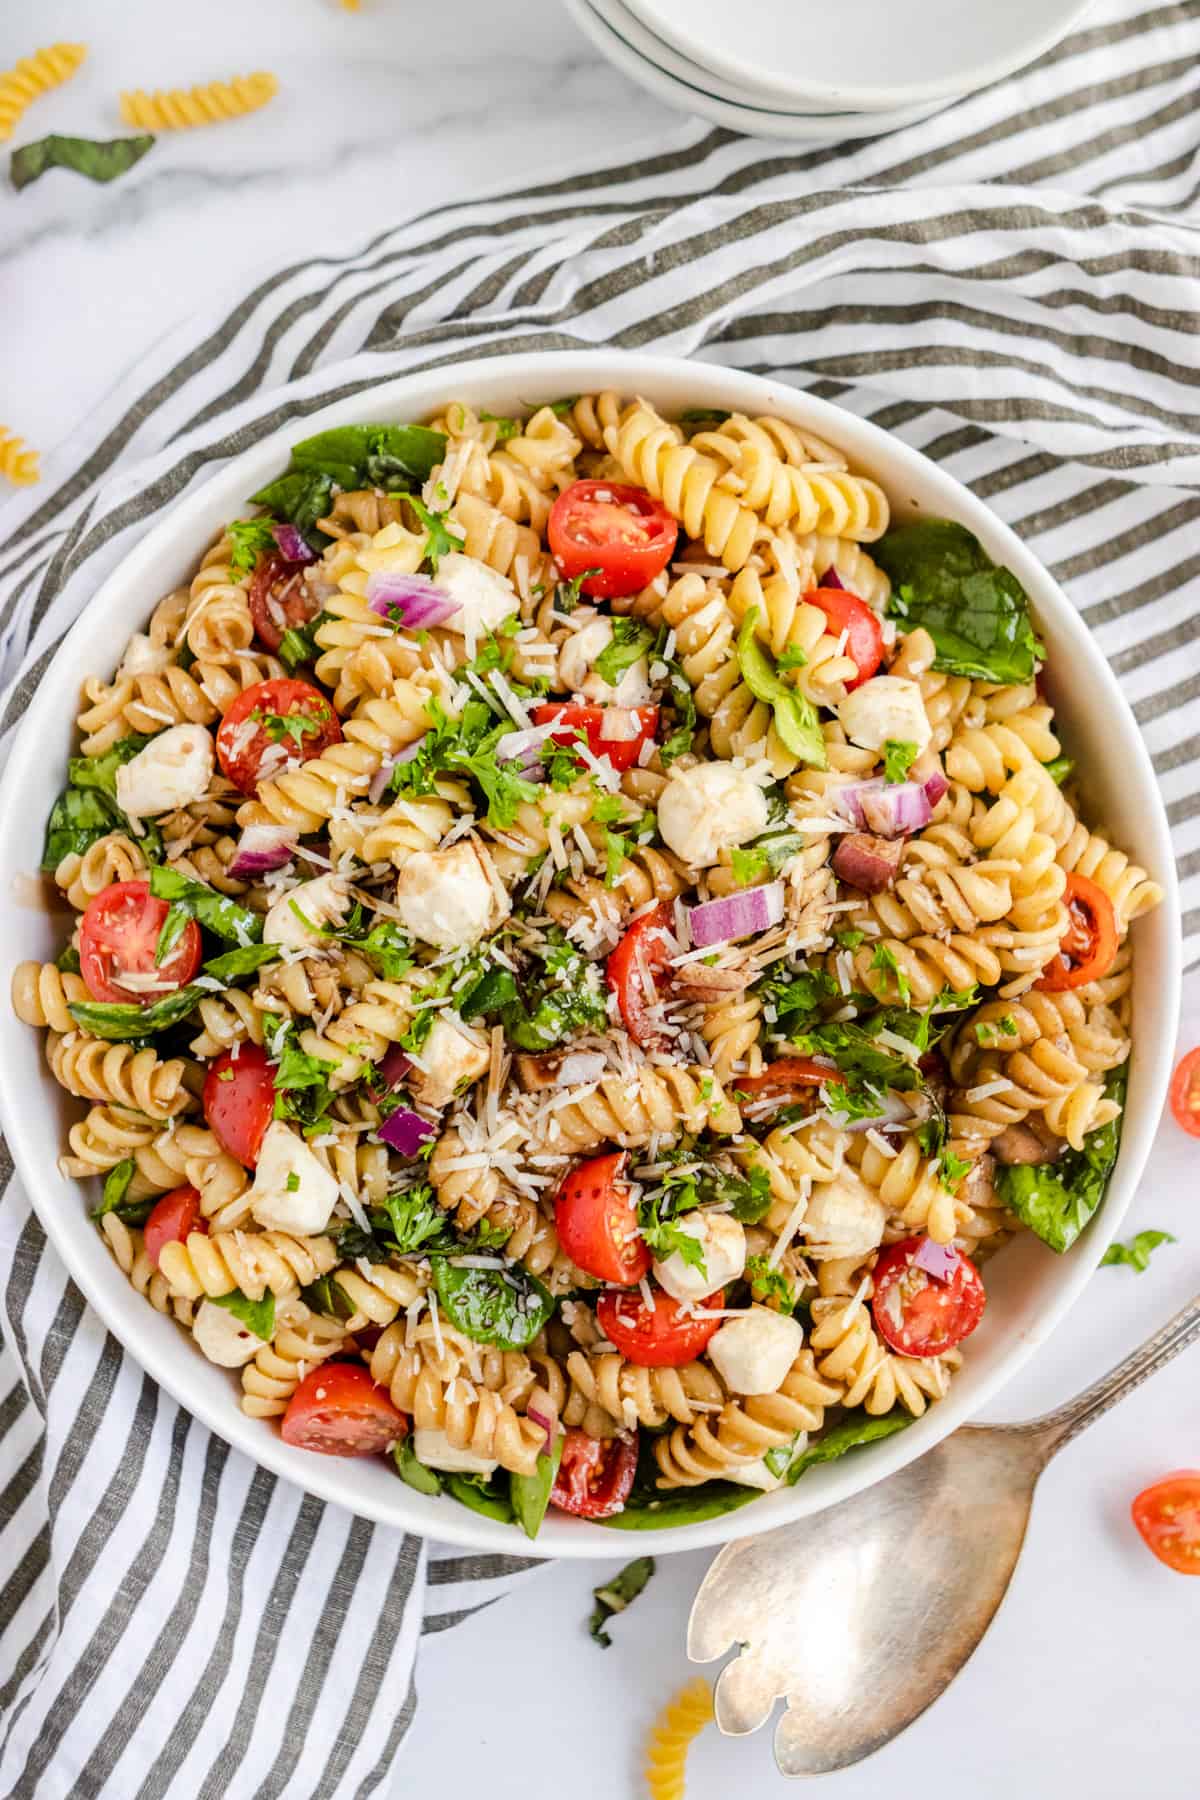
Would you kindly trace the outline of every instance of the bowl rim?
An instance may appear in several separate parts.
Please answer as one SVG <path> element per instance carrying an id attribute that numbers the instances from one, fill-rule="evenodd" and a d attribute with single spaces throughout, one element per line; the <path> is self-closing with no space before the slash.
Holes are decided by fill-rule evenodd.
<path id="1" fill-rule="evenodd" d="M 1104 1203 L 1105 1229 L 1087 1233 L 1064 1260 L 1051 1303 L 1007 1345 L 966 1396 L 953 1384 L 949 1396 L 906 1429 L 848 1458 L 813 1471 L 813 1480 L 763 1498 L 750 1525 L 738 1509 L 707 1520 L 653 1531 L 645 1548 L 656 1554 L 713 1546 L 820 1511 L 902 1468 L 984 1407 L 1045 1340 L 1079 1295 L 1130 1204 L 1165 1102 L 1178 1021 L 1181 959 L 1180 899 L 1165 811 L 1146 747 L 1115 676 L 1076 610 L 1049 572 L 1006 524 L 948 472 L 874 423 L 778 380 L 679 357 L 604 350 L 534 352 L 466 359 L 392 378 L 294 418 L 231 460 L 177 500 L 105 578 L 57 649 L 17 730 L 0 787 L 0 866 L 10 884 L 25 877 L 13 846 L 26 782 L 37 792 L 42 728 L 61 731 L 64 703 L 74 717 L 79 675 L 95 671 L 78 657 L 109 607 L 143 620 L 163 590 L 153 571 L 163 552 L 195 563 L 212 537 L 204 517 L 228 518 L 282 465 L 301 425 L 306 434 L 366 418 L 427 418 L 455 397 L 483 406 L 503 397 L 616 390 L 629 394 L 676 388 L 689 404 L 781 415 L 836 443 L 856 463 L 874 472 L 900 503 L 906 484 L 935 489 L 947 515 L 965 522 L 1030 591 L 1036 611 L 1070 646 L 1087 681 L 1089 711 L 1121 740 L 1122 766 L 1145 813 L 1145 836 L 1156 853 L 1148 860 L 1165 890 L 1158 929 L 1162 964 L 1155 990 L 1155 1031 L 1141 1025 L 1136 1059 L 1141 1101 L 1125 1114 L 1119 1158 Z M 572 1558 L 620 1555 L 621 1533 L 583 1520 L 551 1517 L 533 1545 L 516 1528 L 419 1494 L 395 1479 L 386 1504 L 369 1503 L 354 1489 L 353 1464 L 296 1451 L 239 1409 L 230 1386 L 219 1400 L 188 1384 L 197 1351 L 120 1276 L 81 1206 L 57 1209 L 46 1179 L 45 1109 L 19 1104 L 13 1070 L 34 1085 L 42 1064 L 31 1037 L 9 1006 L 0 1017 L 0 1113 L 18 1174 L 53 1247 L 100 1318 L 148 1373 L 188 1411 L 250 1459 L 321 1498 L 382 1524 L 473 1549 Z M 83 1186 L 57 1178 L 82 1202 Z"/>

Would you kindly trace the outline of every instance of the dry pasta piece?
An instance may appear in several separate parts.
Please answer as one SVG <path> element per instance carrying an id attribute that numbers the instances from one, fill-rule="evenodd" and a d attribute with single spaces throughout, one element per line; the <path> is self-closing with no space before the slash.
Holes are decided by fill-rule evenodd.
<path id="1" fill-rule="evenodd" d="M 0 474 L 15 486 L 33 485 L 40 480 L 39 456 L 37 451 L 29 447 L 22 438 L 0 425 Z M 0 131 L 0 137 L 7 135 Z"/>
<path id="2" fill-rule="evenodd" d="M 713 1696 L 709 1684 L 702 1677 L 697 1677 L 676 1693 L 659 1714 L 648 1740 L 644 1771 L 649 1800 L 684 1800 L 687 1756 L 692 1743 L 714 1716 Z"/>
<path id="3" fill-rule="evenodd" d="M 73 76 L 86 56 L 86 46 L 78 43 L 60 42 L 33 52 L 30 56 L 19 59 L 14 67 L 0 74 L 0 142 L 8 140 L 28 105 L 42 94 L 62 84 Z"/>
<path id="4" fill-rule="evenodd" d="M 261 71 L 249 75 L 233 77 L 228 81 L 215 81 L 185 89 L 123 91 L 120 96 L 121 117 L 127 125 L 150 131 L 186 129 L 240 117 L 266 105 L 278 91 L 278 78 L 269 72 Z"/>

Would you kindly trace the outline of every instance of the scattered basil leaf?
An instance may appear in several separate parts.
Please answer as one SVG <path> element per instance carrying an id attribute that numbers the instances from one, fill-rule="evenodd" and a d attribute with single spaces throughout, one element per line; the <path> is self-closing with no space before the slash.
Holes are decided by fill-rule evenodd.
<path id="1" fill-rule="evenodd" d="M 63 168 L 80 174 L 96 182 L 107 183 L 127 173 L 153 146 L 155 139 L 150 133 L 112 140 L 96 140 L 51 133 L 42 139 L 22 146 L 12 152 L 10 160 L 10 179 L 18 191 L 31 184 L 51 168 Z"/>
<path id="2" fill-rule="evenodd" d="M 554 1313 L 557 1302 L 547 1288 L 519 1265 L 499 1270 L 459 1266 L 441 1258 L 434 1263 L 434 1280 L 438 1298 L 452 1325 L 477 1342 L 492 1344 L 504 1349 L 523 1349 L 534 1339 Z"/>
<path id="3" fill-rule="evenodd" d="M 355 1314 L 356 1307 L 334 1276 L 327 1273 L 301 1289 L 301 1299 L 314 1311 L 333 1319 L 347 1320 Z M 345 1245 L 345 1232 L 337 1234 L 338 1252 L 346 1257 L 366 1254 L 363 1245 L 355 1245 L 353 1251 Z M 381 1257 L 373 1257 L 369 1260 L 388 1260 L 386 1251 Z"/>
<path id="4" fill-rule="evenodd" d="M 1152 1252 L 1161 1245 L 1177 1242 L 1173 1234 L 1153 1229 L 1138 1232 L 1130 1244 L 1114 1241 L 1105 1252 L 1100 1266 L 1123 1265 L 1131 1267 L 1137 1272 L 1143 1272 L 1148 1268 Z"/>
<path id="5" fill-rule="evenodd" d="M 892 591 L 886 611 L 906 632 L 922 626 L 931 633 L 937 652 L 935 669 L 1003 685 L 1029 682 L 1044 651 L 1034 632 L 1026 592 L 1012 572 L 993 563 L 975 536 L 964 526 L 948 520 L 927 520 L 897 527 L 873 546 L 872 555 L 892 580 Z"/>
<path id="6" fill-rule="evenodd" d="M 150 871 L 150 890 L 155 897 L 169 901 L 214 934 L 245 948 L 262 942 L 263 918 L 232 899 L 168 865 L 160 864 Z"/>
<path id="7" fill-rule="evenodd" d="M 317 630 L 327 622 L 329 615 L 322 611 L 305 625 L 289 627 L 283 632 L 277 654 L 289 674 L 295 674 L 298 669 L 312 665 L 322 652 L 316 638 Z"/>
<path id="8" fill-rule="evenodd" d="M 886 783 L 900 783 L 906 780 L 910 769 L 918 754 L 918 746 L 914 741 L 888 739 L 884 744 L 884 774 Z"/>
<path id="9" fill-rule="evenodd" d="M 193 1011 L 202 996 L 203 991 L 189 984 L 145 1006 L 123 1003 L 79 1002 L 69 1003 L 69 1010 L 76 1023 L 92 1036 L 111 1041 L 132 1040 L 150 1036 L 179 1023 Z"/>
<path id="10" fill-rule="evenodd" d="M 501 1471 L 491 1477 L 450 1473 L 444 1475 L 445 1483 L 453 1497 L 473 1511 L 502 1523 L 510 1523 L 513 1519 L 512 1502 Z"/>
<path id="11" fill-rule="evenodd" d="M 136 1161 L 131 1157 L 122 1160 L 109 1170 L 105 1178 L 101 1200 L 91 1212 L 91 1217 L 98 1221 L 109 1213 L 114 1213 L 126 1224 L 143 1225 L 156 1203 L 157 1195 L 141 1201 L 129 1202 L 126 1197 L 136 1171 Z"/>
<path id="12" fill-rule="evenodd" d="M 1067 1150 L 1055 1164 L 1006 1166 L 998 1164 L 994 1172 L 994 1184 L 1005 1204 L 1052 1249 L 1061 1254 L 1069 1250 L 1096 1212 L 1103 1197 L 1119 1148 L 1121 1117 L 1085 1136 L 1083 1150 Z M 1105 1084 L 1105 1094 L 1123 1104 L 1127 1075 L 1127 1064 L 1109 1074 Z"/>
<path id="13" fill-rule="evenodd" d="M 172 953 L 190 922 L 190 916 L 184 908 L 175 905 L 171 905 L 160 929 L 156 945 L 154 962 L 156 967 L 160 967 Z"/>
<path id="14" fill-rule="evenodd" d="M 612 638 L 595 659 L 593 666 L 596 675 L 611 686 L 616 687 L 624 673 L 648 652 L 654 641 L 654 634 L 649 627 L 634 618 L 617 616 L 611 619 Z"/>
<path id="15" fill-rule="evenodd" d="M 79 953 L 73 944 L 67 944 L 56 959 L 56 966 L 61 972 L 79 974 L 81 970 Z"/>
<path id="16" fill-rule="evenodd" d="M 214 1304 L 229 1311 L 256 1336 L 267 1343 L 274 1336 L 275 1312 L 275 1297 L 273 1291 L 267 1290 L 261 1299 L 256 1301 L 250 1299 L 238 1288 L 224 1295 L 209 1297 Z"/>
<path id="17" fill-rule="evenodd" d="M 605 1628 L 609 1619 L 624 1611 L 644 1590 L 656 1570 L 653 1557 L 643 1556 L 629 1563 L 610 1581 L 594 1589 L 595 1606 L 588 1622 L 589 1635 L 601 1647 L 611 1647 L 613 1640 Z"/>
<path id="18" fill-rule="evenodd" d="M 362 424 L 334 428 L 297 442 L 291 449 L 291 470 L 323 474 L 346 490 L 364 486 L 397 487 L 406 479 L 422 484 L 445 455 L 446 436 L 423 426 Z"/>
<path id="19" fill-rule="evenodd" d="M 536 1473 L 530 1477 L 514 1473 L 510 1475 L 510 1500 L 514 1517 L 528 1538 L 535 1540 L 548 1507 L 550 1495 L 561 1461 L 566 1435 L 560 1431 L 556 1434 L 552 1452 L 544 1452 L 538 1455 Z"/>
<path id="20" fill-rule="evenodd" d="M 839 1458 L 850 1451 L 885 1438 L 905 1428 L 912 1422 L 911 1416 L 899 1407 L 881 1416 L 870 1415 L 863 1409 L 855 1409 L 844 1416 L 807 1447 L 790 1465 L 787 1475 L 788 1485 L 793 1485 L 813 1466 Z"/>
<path id="21" fill-rule="evenodd" d="M 206 961 L 202 966 L 202 973 L 227 984 L 255 972 L 265 965 L 280 958 L 280 945 L 257 943 L 233 949 Z"/>
<path id="22" fill-rule="evenodd" d="M 284 475 L 251 496 L 252 503 L 264 507 L 274 515 L 296 526 L 314 549 L 322 549 L 330 540 L 317 527 L 317 521 L 329 514 L 333 499 L 333 482 L 329 475 L 307 470 L 298 470 Z"/>

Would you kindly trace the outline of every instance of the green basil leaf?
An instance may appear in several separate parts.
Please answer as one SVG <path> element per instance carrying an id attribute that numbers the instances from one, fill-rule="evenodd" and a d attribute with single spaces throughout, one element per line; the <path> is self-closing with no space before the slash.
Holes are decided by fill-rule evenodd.
<path id="1" fill-rule="evenodd" d="M 314 548 L 321 549 L 329 540 L 316 527 L 317 521 L 328 515 L 333 501 L 333 483 L 329 475 L 307 470 L 297 470 L 286 474 L 264 487 L 251 497 L 251 502 L 268 510 L 274 515 L 295 525 Z"/>
<path id="2" fill-rule="evenodd" d="M 596 1605 L 588 1621 L 589 1634 L 596 1643 L 603 1647 L 611 1647 L 612 1640 L 605 1628 L 609 1619 L 624 1611 L 644 1590 L 656 1570 L 653 1557 L 643 1556 L 629 1563 L 610 1581 L 593 1590 Z"/>
<path id="3" fill-rule="evenodd" d="M 813 1442 L 790 1464 L 787 1474 L 788 1485 L 794 1485 L 809 1468 L 838 1458 L 854 1449 L 883 1439 L 908 1426 L 913 1421 L 908 1413 L 898 1407 L 883 1416 L 872 1416 L 863 1409 L 856 1409 L 848 1413 Z"/>
<path id="4" fill-rule="evenodd" d="M 160 929 L 156 945 L 154 962 L 156 967 L 160 967 L 168 958 L 177 945 L 191 919 L 186 909 L 172 904 L 169 909 Z"/>
<path id="5" fill-rule="evenodd" d="M 296 443 L 291 450 L 291 469 L 327 474 L 341 487 L 351 489 L 360 486 L 396 486 L 401 476 L 423 483 L 445 455 L 446 437 L 424 426 L 364 424 L 331 429 Z"/>
<path id="6" fill-rule="evenodd" d="M 657 1497 L 627 1501 L 622 1512 L 596 1522 L 608 1528 L 631 1531 L 664 1529 L 701 1522 L 737 1509 L 760 1497 L 760 1490 L 714 1480 L 695 1488 L 680 1490 L 664 1490 Z"/>
<path id="7" fill-rule="evenodd" d="M 1119 1149 L 1121 1118 L 1120 1114 L 1112 1123 L 1086 1135 L 1082 1151 L 1067 1150 L 1055 1164 L 1010 1166 L 996 1165 L 994 1183 L 1005 1204 L 1058 1254 L 1069 1250 L 1096 1212 L 1105 1192 Z M 1127 1064 L 1109 1074 L 1105 1086 L 1106 1095 L 1123 1103 L 1127 1077 Z"/>
<path id="8" fill-rule="evenodd" d="M 15 189 L 20 190 L 29 185 L 50 169 L 63 168 L 80 174 L 96 182 L 107 183 L 127 173 L 153 147 L 155 136 L 146 134 L 111 140 L 95 140 L 52 133 L 40 140 L 24 145 L 13 151 L 10 160 L 10 178 Z"/>
<path id="9" fill-rule="evenodd" d="M 241 1290 L 236 1288 L 225 1295 L 209 1297 L 214 1304 L 230 1312 L 256 1336 L 265 1342 L 269 1342 L 274 1334 L 276 1303 L 274 1293 L 268 1289 L 259 1301 L 250 1300 Z"/>
<path id="10" fill-rule="evenodd" d="M 438 1298 L 452 1325 L 474 1340 L 507 1349 L 523 1349 L 538 1335 L 554 1312 L 557 1300 L 542 1283 L 518 1265 L 502 1270 L 465 1267 L 440 1259 L 434 1263 L 434 1280 Z"/>
<path id="11" fill-rule="evenodd" d="M 242 948 L 261 942 L 263 927 L 261 916 L 240 905 L 235 900 L 165 864 L 152 868 L 150 876 L 150 889 L 154 896 L 171 902 L 217 936 L 232 941 Z"/>
<path id="12" fill-rule="evenodd" d="M 557 1432 L 552 1452 L 539 1454 L 535 1475 L 526 1476 L 513 1473 L 510 1477 L 510 1498 L 513 1515 L 528 1538 L 535 1540 L 548 1507 L 550 1495 L 561 1461 L 566 1434 Z"/>
<path id="13" fill-rule="evenodd" d="M 78 950 L 72 944 L 68 944 L 60 953 L 56 960 L 56 966 L 61 972 L 79 974 L 81 970 L 81 964 Z"/>
<path id="14" fill-rule="evenodd" d="M 69 1010 L 78 1025 L 92 1036 L 111 1041 L 133 1040 L 149 1036 L 179 1023 L 194 1010 L 204 991 L 189 984 L 145 1006 L 121 1003 L 81 1002 L 70 1003 Z"/>
<path id="15" fill-rule="evenodd" d="M 255 943 L 228 951 L 206 961 L 202 967 L 202 974 L 229 984 L 241 977 L 254 973 L 260 968 L 280 958 L 280 946 L 273 944 Z"/>
<path id="16" fill-rule="evenodd" d="M 69 786 L 59 796 L 52 808 L 47 824 L 41 867 L 44 872 L 52 873 L 68 854 L 83 855 L 97 840 L 120 827 L 120 816 L 115 807 L 99 792 Z"/>
<path id="17" fill-rule="evenodd" d="M 600 679 L 614 687 L 619 683 L 622 675 L 647 653 L 654 641 L 654 633 L 640 621 L 629 617 L 614 617 L 611 621 L 613 636 L 596 658 L 593 667 Z"/>
<path id="18" fill-rule="evenodd" d="M 409 1439 L 406 1435 L 394 1444 L 392 1453 L 397 1472 L 408 1485 L 420 1493 L 430 1496 L 438 1496 L 442 1491 L 442 1483 L 438 1473 L 419 1461 L 412 1449 Z"/>
<path id="19" fill-rule="evenodd" d="M 895 528 L 872 547 L 872 555 L 892 580 L 887 612 L 906 632 L 922 626 L 931 634 L 937 651 L 935 669 L 1001 684 L 1029 683 L 1044 652 L 1032 625 L 1027 594 L 1012 572 L 993 563 L 975 536 L 961 524 L 945 520 L 927 520 Z"/>
<path id="20" fill-rule="evenodd" d="M 756 639 L 753 628 L 759 611 L 756 607 L 749 610 L 738 634 L 737 653 L 742 675 L 755 698 L 771 706 L 777 735 L 786 748 L 808 766 L 818 769 L 827 768 L 827 756 L 817 708 L 800 691 L 782 680 L 769 653 Z"/>
<path id="21" fill-rule="evenodd" d="M 147 735 L 133 734 L 119 740 L 102 755 L 92 757 L 80 755 L 71 757 L 68 762 L 68 779 L 73 787 L 81 789 L 96 789 L 116 804 L 116 778 L 119 767 L 135 758 L 152 740 Z"/>
<path id="22" fill-rule="evenodd" d="M 1177 1242 L 1172 1234 L 1157 1229 L 1147 1229 L 1138 1233 L 1129 1244 L 1115 1241 L 1109 1246 L 1101 1260 L 1101 1266 L 1116 1265 L 1130 1266 L 1137 1272 L 1143 1272 L 1148 1268 L 1152 1252 L 1162 1245 Z"/>
<path id="23" fill-rule="evenodd" d="M 339 1285 L 334 1275 L 324 1275 L 301 1289 L 301 1297 L 312 1310 L 332 1319 L 347 1320 L 352 1317 L 356 1309 L 354 1304 Z M 342 1252 L 342 1239 L 339 1233 L 338 1246 Z"/>
<path id="24" fill-rule="evenodd" d="M 121 1161 L 108 1171 L 104 1182 L 102 1198 L 90 1215 L 96 1221 L 113 1211 L 127 1223 L 141 1223 L 155 1204 L 153 1199 L 140 1203 L 126 1203 L 126 1196 L 136 1171 L 136 1161 L 131 1157 Z M 131 1212 L 141 1214 L 139 1218 L 130 1217 Z"/>
<path id="25" fill-rule="evenodd" d="M 1076 766 L 1073 758 L 1066 755 L 1062 755 L 1042 765 L 1057 785 L 1061 786 L 1073 772 Z"/>
<path id="26" fill-rule="evenodd" d="M 500 1522 L 511 1523 L 513 1519 L 512 1503 L 507 1488 L 501 1485 L 496 1477 L 469 1476 L 458 1473 L 448 1473 L 445 1477 L 446 1484 L 453 1497 L 473 1511 Z"/>

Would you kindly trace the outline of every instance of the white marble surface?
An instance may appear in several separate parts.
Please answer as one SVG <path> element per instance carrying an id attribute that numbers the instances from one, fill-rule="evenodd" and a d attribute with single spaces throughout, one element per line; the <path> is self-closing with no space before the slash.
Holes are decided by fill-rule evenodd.
<path id="1" fill-rule="evenodd" d="M 282 95 L 253 120 L 160 142 L 134 179 L 105 190 L 56 172 L 19 196 L 0 183 L 0 418 L 48 452 L 161 334 L 291 253 L 347 249 L 384 222 L 510 179 L 672 128 L 674 117 L 600 62 L 553 0 L 445 0 L 439 5 L 370 0 L 353 16 L 329 0 L 39 0 L 37 7 L 0 7 L 0 68 L 39 43 L 83 37 L 92 51 L 82 75 L 31 113 L 25 137 L 51 130 L 115 136 L 121 86 L 181 84 L 266 66 L 280 74 Z M 1087 1794 L 1090 1800 L 1181 1800 L 1195 1792 L 1195 1643 L 1200 1620 L 1200 1585 L 1169 1576 L 1148 1558 L 1128 1523 L 1128 1501 L 1143 1483 L 1176 1466 L 1200 1463 L 1200 1364 L 1183 1358 L 1082 1438 L 1046 1476 L 1013 1592 L 980 1653 L 950 1694 L 877 1760 L 826 1785 L 844 1800 L 922 1794 L 922 1800 Z M 418 1677 L 422 1703 L 394 1792 L 484 1792 L 500 1800 L 541 1800 L 565 1791 L 587 1800 L 623 1800 L 640 1792 L 635 1764 L 642 1732 L 662 1701 L 687 1675 L 682 1629 L 705 1556 L 668 1559 L 637 1608 L 615 1627 L 619 1648 L 598 1651 L 582 1631 L 592 1584 L 637 1547 L 617 1539 L 613 1564 L 543 1569 L 515 1600 L 426 1645 Z M 996 1417 L 1028 1416 L 1073 1392 L 1182 1305 L 1196 1286 L 1196 1149 L 1167 1123 L 1130 1224 L 1176 1231 L 1145 1276 L 1105 1269 L 1043 1357 L 1006 1394 Z M 689 1800 L 786 1792 L 771 1763 L 767 1734 L 738 1744 L 708 1735 L 693 1756 Z M 1200 984 L 1191 982 L 1183 1041 L 1200 1038 Z"/>

